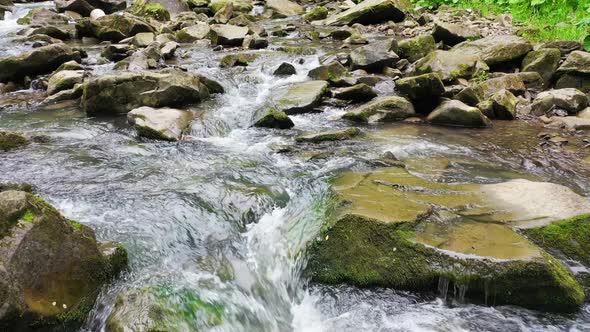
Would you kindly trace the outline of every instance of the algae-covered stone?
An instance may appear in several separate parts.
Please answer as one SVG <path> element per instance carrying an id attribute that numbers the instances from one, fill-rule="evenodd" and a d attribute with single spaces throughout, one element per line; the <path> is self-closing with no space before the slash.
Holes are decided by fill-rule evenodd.
<path id="1" fill-rule="evenodd" d="M 76 28 L 80 36 L 95 37 L 101 40 L 107 40 L 117 42 L 126 38 L 135 36 L 137 34 L 143 32 L 155 32 L 155 28 L 146 21 L 136 16 L 126 13 L 120 15 L 116 14 L 106 15 L 94 20 L 85 19 L 77 21 Z"/>
<path id="2" fill-rule="evenodd" d="M 377 41 L 367 45 L 357 48 L 350 53 L 349 59 L 351 70 L 361 69 L 376 72 L 382 72 L 384 67 L 393 67 L 395 63 L 399 60 L 399 56 L 394 52 L 392 50 L 392 42 L 387 40 L 383 41 Z"/>
<path id="3" fill-rule="evenodd" d="M 211 10 L 214 14 L 221 10 L 224 7 L 226 3 L 231 2 L 234 10 L 237 11 L 246 13 L 251 11 L 253 7 L 252 0 L 211 0 L 208 5 Z"/>
<path id="4" fill-rule="evenodd" d="M 435 73 L 426 74 L 400 79 L 396 81 L 396 87 L 400 92 L 402 94 L 407 96 L 413 100 L 419 100 L 429 98 L 435 98 L 440 96 L 446 91 L 439 75 Z"/>
<path id="5" fill-rule="evenodd" d="M 328 81 L 332 83 L 336 83 L 341 82 L 342 78 L 346 76 L 348 72 L 346 68 L 338 61 L 333 61 L 326 64 L 321 65 L 309 71 L 308 76 L 315 80 L 319 80 Z"/>
<path id="6" fill-rule="evenodd" d="M 520 75 L 516 74 L 509 74 L 500 77 L 489 79 L 480 83 L 478 83 L 461 91 L 456 97 L 456 99 L 460 100 L 469 105 L 475 105 L 489 98 L 498 91 L 503 89 L 507 90 L 516 95 L 522 95 L 526 91 L 526 87 Z"/>
<path id="7" fill-rule="evenodd" d="M 40 47 L 16 56 L 8 57 L 0 60 L 0 83 L 11 81 L 21 81 L 27 76 L 49 73 L 56 69 L 65 62 L 73 60 L 80 61 L 80 54 L 72 49 L 68 46 L 62 43 Z"/>
<path id="8" fill-rule="evenodd" d="M 395 49 L 396 53 L 402 58 L 408 59 L 409 62 L 414 62 L 422 58 L 430 53 L 436 49 L 435 41 L 432 35 L 421 35 L 415 37 L 406 39 L 399 41 L 397 46 Z"/>
<path id="9" fill-rule="evenodd" d="M 317 143 L 328 141 L 336 141 L 349 140 L 361 134 L 360 128 L 353 127 L 345 129 L 337 130 L 333 130 L 316 133 L 303 134 L 297 137 L 296 136 L 296 141 L 302 143 L 302 142 Z"/>
<path id="10" fill-rule="evenodd" d="M 521 68 L 522 72 L 537 72 L 543 79 L 546 84 L 548 84 L 558 67 L 561 59 L 561 52 L 555 48 L 550 49 L 546 48 L 544 49 L 539 49 L 528 53 L 523 60 Z"/>
<path id="11" fill-rule="evenodd" d="M 413 104 L 403 97 L 393 96 L 379 98 L 352 110 L 343 115 L 343 118 L 349 120 L 359 122 L 390 122 L 402 120 L 416 115 Z"/>
<path id="12" fill-rule="evenodd" d="M 476 55 L 466 54 L 440 50 L 432 52 L 420 60 L 415 65 L 415 74 L 438 73 L 443 81 L 451 81 L 460 78 L 470 78 L 476 71 L 476 66 L 480 58 Z"/>
<path id="13" fill-rule="evenodd" d="M 442 103 L 427 116 L 427 121 L 436 124 L 453 126 L 472 127 L 487 127 L 491 125 L 491 122 L 478 108 L 469 106 L 458 100 L 449 100 Z"/>
<path id="14" fill-rule="evenodd" d="M 516 107 L 519 101 L 511 92 L 505 89 L 502 89 L 492 95 L 489 99 L 479 104 L 478 103 L 478 107 L 487 117 L 503 120 L 512 120 L 516 118 Z M 487 112 L 483 108 L 482 103 L 486 104 Z"/>
<path id="15" fill-rule="evenodd" d="M 144 137 L 169 141 L 176 141 L 180 139 L 183 133 L 188 127 L 194 117 L 193 112 L 169 108 L 153 108 L 144 106 L 133 110 L 126 114 L 128 121 L 136 129 L 139 135 Z"/>
<path id="16" fill-rule="evenodd" d="M 48 95 L 52 95 L 63 90 L 71 89 L 77 84 L 82 83 L 84 78 L 84 71 L 76 70 L 62 70 L 52 75 L 49 79 L 47 85 L 47 91 Z"/>
<path id="17" fill-rule="evenodd" d="M 590 75 L 590 52 L 579 51 L 575 51 L 570 53 L 566 59 L 556 71 L 560 74 L 575 74 Z"/>
<path id="18" fill-rule="evenodd" d="M 259 56 L 259 54 L 253 53 L 240 53 L 236 54 L 230 54 L 223 57 L 220 61 L 220 67 L 225 67 L 244 66 L 244 67 L 255 61 Z"/>
<path id="19" fill-rule="evenodd" d="M 325 25 L 351 25 L 355 23 L 359 23 L 364 25 L 369 24 L 376 24 L 388 21 L 400 22 L 405 19 L 405 11 L 411 7 L 409 1 L 401 0 L 365 0 L 347 10 L 337 14 L 330 16 L 323 21 Z"/>
<path id="20" fill-rule="evenodd" d="M 136 0 L 131 8 L 133 14 L 137 16 L 148 17 L 164 22 L 169 21 L 171 17 L 171 14 L 168 7 L 175 9 L 176 14 L 177 13 L 188 10 L 187 4 L 181 1 L 167 0 L 164 1 L 160 0 Z"/>
<path id="21" fill-rule="evenodd" d="M 532 50 L 532 46 L 530 42 L 520 37 L 512 35 L 495 35 L 472 41 L 467 41 L 453 47 L 452 51 L 456 54 L 460 53 L 474 55 L 482 59 L 488 66 L 494 66 L 522 59 L 526 54 Z"/>
<path id="22" fill-rule="evenodd" d="M 327 81 L 317 80 L 300 83 L 296 83 L 281 87 L 277 91 L 273 98 L 273 100 L 277 108 L 289 115 L 313 111 L 315 107 L 319 106 L 324 95 L 327 91 L 328 87 Z"/>
<path id="23" fill-rule="evenodd" d="M 326 7 L 322 6 L 316 6 L 307 12 L 304 17 L 307 21 L 315 21 L 325 19 L 328 15 L 328 10 Z"/>
<path id="24" fill-rule="evenodd" d="M 0 274 L 4 274 L 0 281 L 0 303 L 3 309 L 0 313 L 0 329 L 10 326 L 12 330 L 56 329 L 72 330 L 81 325 L 85 319 L 102 287 L 126 266 L 126 251 L 120 247 L 106 251 L 98 245 L 93 230 L 77 222 L 67 219 L 51 206 L 39 198 L 28 193 L 16 191 L 0 192 L 0 267 Z"/>
<path id="25" fill-rule="evenodd" d="M 94 115 L 120 113 L 126 113 L 131 110 L 142 106 L 159 107 L 176 107 L 199 102 L 209 97 L 210 93 L 216 93 L 223 92 L 223 88 L 216 82 L 199 75 L 188 73 L 175 69 L 167 69 L 158 71 L 143 71 L 118 74 L 111 74 L 92 79 L 85 85 L 82 100 L 82 106 L 88 115 Z"/>
<path id="26" fill-rule="evenodd" d="M 418 178 L 397 166 L 364 173 L 346 172 L 335 179 L 332 184 L 337 202 L 343 202 L 332 218 L 327 221 L 319 238 L 311 247 L 307 270 L 313 281 L 330 284 L 347 283 L 362 287 L 388 287 L 405 290 L 436 291 L 440 281 L 448 283 L 466 291 L 464 297 L 496 304 L 514 304 L 536 309 L 575 312 L 583 302 L 584 294 L 579 284 L 564 266 L 506 225 L 477 221 L 458 215 L 485 203 L 486 199 L 480 192 L 477 185 L 440 183 Z M 440 212 L 436 207 L 445 207 Z"/>
<path id="27" fill-rule="evenodd" d="M 287 114 L 278 110 L 271 108 L 259 119 L 255 122 L 254 126 L 259 127 L 271 128 L 282 129 L 289 129 L 295 126 L 294 124 Z"/>
<path id="28" fill-rule="evenodd" d="M 0 131 L 0 151 L 5 151 L 13 150 L 25 146 L 29 144 L 29 140 L 24 136 L 20 134 L 12 132 L 6 132 Z"/>

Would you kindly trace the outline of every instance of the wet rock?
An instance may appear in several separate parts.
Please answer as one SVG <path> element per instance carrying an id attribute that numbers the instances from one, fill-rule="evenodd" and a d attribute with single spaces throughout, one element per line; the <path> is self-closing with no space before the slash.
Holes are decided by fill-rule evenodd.
<path id="1" fill-rule="evenodd" d="M 410 62 L 414 62 L 420 59 L 429 54 L 436 49 L 435 41 L 432 35 L 422 35 L 415 37 L 406 39 L 399 41 L 397 46 L 394 51 L 402 58 L 408 59 Z"/>
<path id="2" fill-rule="evenodd" d="M 283 112 L 277 110 L 273 108 L 271 108 L 259 119 L 255 122 L 254 126 L 259 127 L 281 129 L 289 129 L 295 126 L 294 124 L 287 114 Z"/>
<path id="3" fill-rule="evenodd" d="M 259 54 L 251 53 L 239 53 L 237 54 L 230 54 L 226 56 L 221 59 L 220 66 L 223 67 L 246 66 L 255 61 L 259 56 Z"/>
<path id="4" fill-rule="evenodd" d="M 476 105 L 492 96 L 493 94 L 502 89 L 509 91 L 515 95 L 521 95 L 526 91 L 526 87 L 520 76 L 515 74 L 510 74 L 499 77 L 490 79 L 466 88 L 458 94 L 457 93 L 456 99 L 460 100 L 465 103 L 471 105 Z"/>
<path id="5" fill-rule="evenodd" d="M 367 0 L 360 3 L 343 12 L 328 17 L 322 22 L 327 25 L 351 25 L 358 23 L 365 25 L 370 24 L 377 24 L 389 21 L 400 22 L 405 19 L 405 12 L 408 8 L 407 3 L 399 0 Z"/>
<path id="6" fill-rule="evenodd" d="M 47 45 L 51 44 L 62 43 L 62 40 L 57 39 L 46 35 L 40 34 L 34 34 L 26 37 L 18 38 L 14 39 L 14 42 L 18 42 L 22 43 L 27 44 L 33 43 L 33 45 L 39 42 L 46 43 Z"/>
<path id="7" fill-rule="evenodd" d="M 268 47 L 269 43 L 267 39 L 261 37 L 256 35 L 247 35 L 244 39 L 242 46 L 245 49 L 263 49 L 267 47 Z"/>
<path id="8" fill-rule="evenodd" d="M 306 142 L 309 143 L 318 143 L 328 141 L 336 141 L 349 140 L 360 135 L 361 133 L 360 129 L 355 127 L 345 129 L 325 131 L 325 132 L 304 134 L 296 137 L 296 141 L 300 143 Z"/>
<path id="9" fill-rule="evenodd" d="M 83 16 L 88 17 L 94 9 L 98 9 L 102 10 L 105 14 L 111 14 L 123 10 L 127 7 L 126 1 L 122 0 L 56 0 L 55 2 L 57 10 L 60 12 L 71 11 L 78 13 Z"/>
<path id="10" fill-rule="evenodd" d="M 362 45 L 367 44 L 369 43 L 368 39 L 367 39 L 361 35 L 356 33 L 354 33 L 347 38 L 344 41 L 345 44 L 354 45 Z"/>
<path id="11" fill-rule="evenodd" d="M 231 18 L 232 18 L 233 14 L 233 4 L 230 2 L 228 2 L 214 15 L 213 20 L 215 23 L 224 24 L 228 23 Z"/>
<path id="12" fill-rule="evenodd" d="M 173 41 L 171 41 L 166 43 L 162 46 L 160 50 L 161 54 L 164 59 L 169 59 L 173 58 L 177 49 L 179 45 L 179 44 Z"/>
<path id="13" fill-rule="evenodd" d="M 325 19 L 328 15 L 328 10 L 326 7 L 322 6 L 316 6 L 307 12 L 304 16 L 304 18 L 308 21 L 316 21 Z"/>
<path id="14" fill-rule="evenodd" d="M 349 58 L 350 66 L 351 70 L 361 69 L 372 72 L 382 72 L 384 67 L 393 67 L 395 63 L 399 60 L 399 56 L 391 50 L 391 41 L 377 41 L 367 45 L 357 48 L 350 53 Z"/>
<path id="15" fill-rule="evenodd" d="M 517 97 L 515 96 L 509 91 L 505 89 L 501 89 L 495 93 L 488 99 L 478 104 L 477 106 L 487 117 L 496 119 L 505 120 L 514 120 L 516 117 L 516 107 L 519 101 Z"/>
<path id="16" fill-rule="evenodd" d="M 65 70 L 71 70 L 75 71 L 80 70 L 84 70 L 84 67 L 76 61 L 72 60 L 64 63 L 57 68 L 52 74 L 52 75 L 58 72 Z"/>
<path id="17" fill-rule="evenodd" d="M 176 32 L 176 37 L 178 42 L 183 43 L 191 43 L 204 38 L 208 36 L 210 32 L 210 27 L 207 23 L 203 22 L 197 22 L 196 24 L 182 29 Z"/>
<path id="18" fill-rule="evenodd" d="M 14 330 L 53 329 L 75 329 L 81 325 L 85 319 L 102 287 L 127 266 L 127 252 L 121 247 L 106 251 L 97 242 L 93 231 L 89 227 L 65 218 L 54 208 L 39 198 L 28 193 L 17 191 L 0 192 L 0 217 L 3 221 L 0 231 L 0 261 L 3 267 L 0 271 L 3 276 L 0 280 L 0 301 L 5 309 L 0 314 L 0 326 L 11 326 Z"/>
<path id="19" fill-rule="evenodd" d="M 335 89 L 333 92 L 333 97 L 337 99 L 354 101 L 355 102 L 359 102 L 368 101 L 376 97 L 377 97 L 377 93 L 369 86 L 365 84 L 361 83 L 350 87 L 346 87 Z"/>
<path id="20" fill-rule="evenodd" d="M 339 61 L 333 61 L 326 64 L 324 64 L 309 71 L 308 76 L 315 80 L 320 80 L 329 81 L 333 85 L 338 85 L 338 83 L 342 81 L 343 78 L 347 76 L 348 71 Z"/>
<path id="21" fill-rule="evenodd" d="M 437 43 L 442 41 L 445 45 L 453 46 L 467 40 L 472 40 L 481 38 L 480 32 L 472 27 L 464 25 L 455 24 L 446 22 L 439 21 L 434 24 L 434 28 L 432 34 Z"/>
<path id="22" fill-rule="evenodd" d="M 442 80 L 446 82 L 452 81 L 458 78 L 469 78 L 476 72 L 477 64 L 479 60 L 479 57 L 475 55 L 439 50 L 432 52 L 420 60 L 415 65 L 415 70 L 416 74 L 436 73 L 440 75 Z"/>
<path id="23" fill-rule="evenodd" d="M 29 144 L 29 139 L 24 136 L 20 134 L 12 132 L 6 132 L 0 131 L 0 151 L 4 151 L 4 152 L 16 149 L 25 146 Z"/>
<path id="24" fill-rule="evenodd" d="M 154 41 L 155 37 L 154 33 L 150 32 L 142 32 L 144 33 L 139 33 L 134 36 L 132 40 L 132 44 L 137 47 L 140 48 L 146 47 Z"/>
<path id="25" fill-rule="evenodd" d="M 352 110 L 343 115 L 343 119 L 345 119 L 357 122 L 392 122 L 402 120 L 416 115 L 413 105 L 406 98 L 395 96 L 391 96 L 389 97 L 382 97 L 374 100 L 366 104 Z"/>
<path id="26" fill-rule="evenodd" d="M 71 39 L 71 32 L 73 35 L 73 30 L 70 26 L 64 25 L 58 26 L 45 26 L 31 29 L 28 33 L 29 36 L 38 35 L 45 35 L 61 40 L 67 40 Z"/>
<path id="27" fill-rule="evenodd" d="M 152 42 L 149 46 L 132 54 L 130 57 L 119 62 L 115 65 L 114 69 L 119 70 L 139 71 L 144 70 L 151 69 L 155 69 L 159 67 L 158 63 L 162 56 L 160 52 L 160 44 L 157 42 Z"/>
<path id="28" fill-rule="evenodd" d="M 346 172 L 335 179 L 332 186 L 338 201 L 347 203 L 334 205 L 341 206 L 336 213 L 337 220 L 327 224 L 319 238 L 309 249 L 310 257 L 307 270 L 313 281 L 329 284 L 347 283 L 360 287 L 388 287 L 396 289 L 435 292 L 441 280 L 452 283 L 449 288 L 463 288 L 467 293 L 460 295 L 480 301 L 486 300 L 488 294 L 493 293 L 495 304 L 514 304 L 532 308 L 557 311 L 575 311 L 583 302 L 583 291 L 570 272 L 554 258 L 505 225 L 487 222 L 479 222 L 459 216 L 456 212 L 470 206 L 481 206 L 485 198 L 474 185 L 438 183 L 416 177 L 400 167 L 388 167 L 365 173 Z M 511 186 L 511 191 L 518 191 L 522 180 L 506 183 L 504 187 Z M 433 211 L 433 206 L 445 206 L 445 212 Z M 532 192 L 526 188 L 519 193 L 526 198 Z M 497 191 L 491 186 L 486 192 Z"/>
<path id="29" fill-rule="evenodd" d="M 249 30 L 247 27 L 236 26 L 228 24 L 223 25 L 215 24 L 211 26 L 211 42 L 215 45 L 241 46 Z"/>
<path id="30" fill-rule="evenodd" d="M 513 62 L 514 61 L 520 61 L 526 54 L 532 50 L 532 46 L 530 42 L 520 37 L 512 35 L 497 35 L 487 37 L 477 40 L 464 42 L 453 47 L 452 51 L 456 54 L 462 53 L 463 54 L 476 56 L 480 58 L 489 66 L 495 66 Z"/>
<path id="31" fill-rule="evenodd" d="M 9 191 L 20 191 L 30 193 L 32 193 L 34 189 L 32 184 L 21 182 L 0 182 L 0 192 Z"/>
<path id="32" fill-rule="evenodd" d="M 122 15 L 116 14 L 106 15 L 95 20 L 85 19 L 81 20 L 76 23 L 76 29 L 80 36 L 91 37 L 95 37 L 100 40 L 105 40 L 117 42 L 127 38 L 132 37 L 139 33 L 146 32 L 155 32 L 154 27 L 141 18 L 135 16 L 127 13 L 120 14 Z"/>
<path id="33" fill-rule="evenodd" d="M 435 73 L 430 73 L 421 75 L 404 78 L 396 81 L 396 87 L 400 92 L 402 94 L 413 100 L 434 99 L 441 96 L 446 91 L 439 75 Z"/>
<path id="34" fill-rule="evenodd" d="M 305 11 L 303 7 L 296 3 L 289 0 L 267 0 L 266 3 L 267 8 L 270 8 L 274 12 L 276 17 L 286 17 L 290 16 L 303 14 Z"/>
<path id="35" fill-rule="evenodd" d="M 276 93 L 273 97 L 273 100 L 277 109 L 284 112 L 289 115 L 310 112 L 314 110 L 314 108 L 320 105 L 322 98 L 327 91 L 328 87 L 327 81 L 315 80 L 301 83 L 296 83 L 278 88 Z"/>
<path id="36" fill-rule="evenodd" d="M 350 37 L 354 32 L 353 30 L 346 28 L 342 28 L 344 29 L 339 29 L 335 30 L 330 33 L 330 37 L 335 40 L 344 40 Z"/>
<path id="37" fill-rule="evenodd" d="M 452 126 L 471 127 L 486 127 L 491 126 L 491 122 L 478 108 L 469 106 L 458 100 L 449 100 L 443 102 L 428 115 L 427 120 L 428 122 L 436 124 Z"/>
<path id="38" fill-rule="evenodd" d="M 558 116 L 554 116 L 550 118 L 552 124 L 563 124 L 567 129 L 574 130 L 590 130 L 590 119 L 587 119 L 575 116 L 564 116 L 566 117 Z"/>
<path id="39" fill-rule="evenodd" d="M 130 45 L 126 44 L 109 44 L 100 55 L 112 61 L 119 61 L 131 56 L 133 52 Z"/>
<path id="40" fill-rule="evenodd" d="M 583 46 L 580 42 L 576 41 L 566 40 L 554 40 L 556 41 L 551 41 L 543 43 L 544 44 L 539 45 L 538 49 L 547 48 L 556 48 L 560 50 L 562 56 L 566 55 L 574 51 L 580 50 L 584 47 Z"/>
<path id="41" fill-rule="evenodd" d="M 42 105 L 51 105 L 70 100 L 75 100 L 81 98 L 83 91 L 83 84 L 76 84 L 73 88 L 60 91 L 54 94 L 49 96 L 42 101 Z"/>
<path id="42" fill-rule="evenodd" d="M 193 112 L 170 108 L 152 108 L 146 106 L 134 109 L 127 114 L 127 118 L 129 123 L 134 126 L 140 136 L 155 139 L 170 141 L 175 141 L 180 140 L 184 131 L 188 128 L 194 116 Z"/>
<path id="43" fill-rule="evenodd" d="M 67 90 L 73 88 L 77 84 L 82 83 L 84 78 L 84 71 L 76 70 L 63 70 L 54 74 L 50 77 L 48 81 L 47 94 L 52 95 L 63 90 Z"/>
<path id="44" fill-rule="evenodd" d="M 538 94 L 535 100 L 530 106 L 530 113 L 537 116 L 545 115 L 554 110 L 559 109 L 565 110 L 570 114 L 575 114 L 582 110 L 588 106 L 588 97 L 582 92 L 576 89 L 570 88 L 566 88 L 562 89 L 550 90 Z"/>
<path id="45" fill-rule="evenodd" d="M 139 0 L 135 1 L 131 9 L 134 15 L 144 17 L 149 17 L 162 22 L 170 21 L 171 17 L 180 14 L 178 13 L 190 11 L 185 1 L 177 0 Z"/>
<path id="46" fill-rule="evenodd" d="M 18 19 L 17 23 L 22 25 L 29 24 L 35 26 L 60 25 L 68 23 L 68 18 L 61 14 L 59 14 L 52 10 L 45 8 L 34 8 L 27 13 L 24 17 Z"/>
<path id="47" fill-rule="evenodd" d="M 56 69 L 63 63 L 73 60 L 80 61 L 80 54 L 64 44 L 54 44 L 37 48 L 19 55 L 0 59 L 0 82 L 17 81 L 22 81 L 26 76 L 30 76 L 49 73 Z"/>
<path id="48" fill-rule="evenodd" d="M 583 92 L 590 93 L 590 75 L 581 75 L 573 73 L 571 74 L 562 74 L 556 82 L 554 87 L 557 89 L 572 88 L 578 89 Z"/>
<path id="49" fill-rule="evenodd" d="M 543 78 L 544 82 L 548 85 L 559 65 L 561 58 L 561 52 L 557 48 L 550 49 L 546 48 L 529 52 L 522 61 L 521 71 L 526 72 L 537 72 Z"/>
<path id="50" fill-rule="evenodd" d="M 216 93 L 223 92 L 223 88 L 216 82 L 196 74 L 192 74 L 173 69 L 166 69 L 158 71 L 145 71 L 106 75 L 89 80 L 85 86 L 82 101 L 83 110 L 89 115 L 98 115 L 118 113 L 126 113 L 131 110 L 143 106 L 147 106 L 156 108 L 167 107 L 177 107 L 189 104 L 197 103 L 209 97 L 210 93 Z"/>
<path id="51" fill-rule="evenodd" d="M 214 14 L 221 10 L 226 3 L 231 2 L 233 7 L 234 11 L 247 13 L 251 11 L 253 7 L 252 1 L 248 0 L 211 0 L 208 5 L 210 9 Z"/>
<path id="52" fill-rule="evenodd" d="M 296 74 L 296 70 L 294 66 L 293 65 L 289 63 L 283 62 L 274 70 L 273 75 L 278 76 L 287 76 L 294 75 Z"/>

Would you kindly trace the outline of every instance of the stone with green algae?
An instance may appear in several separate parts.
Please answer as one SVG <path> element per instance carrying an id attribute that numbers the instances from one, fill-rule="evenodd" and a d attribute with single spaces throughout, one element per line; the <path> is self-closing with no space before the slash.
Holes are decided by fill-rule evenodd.
<path id="1" fill-rule="evenodd" d="M 355 127 L 345 129 L 337 130 L 333 130 L 325 131 L 317 133 L 311 133 L 303 134 L 297 137 L 296 136 L 296 141 L 302 143 L 306 142 L 311 143 L 317 143 L 329 141 L 338 141 L 349 140 L 360 135 L 361 133 L 360 129 Z"/>
<path id="2" fill-rule="evenodd" d="M 273 98 L 276 108 L 284 112 L 289 115 L 314 111 L 315 107 L 319 106 L 323 97 L 327 91 L 328 87 L 328 82 L 320 80 L 314 80 L 300 83 L 295 83 L 278 88 Z"/>

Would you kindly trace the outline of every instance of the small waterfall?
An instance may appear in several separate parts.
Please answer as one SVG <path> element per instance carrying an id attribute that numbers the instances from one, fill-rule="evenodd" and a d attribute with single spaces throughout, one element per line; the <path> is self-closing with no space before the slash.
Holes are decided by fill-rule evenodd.
<path id="1" fill-rule="evenodd" d="M 440 276 L 438 282 L 438 289 L 439 295 L 442 299 L 446 300 L 449 286 L 450 281 L 448 278 Z"/>
<path id="2" fill-rule="evenodd" d="M 459 302 L 462 303 L 464 302 L 465 296 L 468 289 L 468 285 L 463 285 L 455 283 L 454 284 L 454 299 Z"/>

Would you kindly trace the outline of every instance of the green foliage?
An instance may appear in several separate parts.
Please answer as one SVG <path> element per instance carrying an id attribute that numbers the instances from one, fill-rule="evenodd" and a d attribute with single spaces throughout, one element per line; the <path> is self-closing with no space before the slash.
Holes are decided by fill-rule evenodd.
<path id="1" fill-rule="evenodd" d="M 471 0 L 412 0 L 416 4 L 431 9 L 437 8 L 443 5 L 459 8 L 469 8 L 481 11 L 483 15 L 509 13 L 513 15 L 515 22 L 526 25 L 522 35 L 527 38 L 536 41 L 560 39 L 581 41 L 589 32 L 590 26 L 590 2 L 573 0 Z"/>

